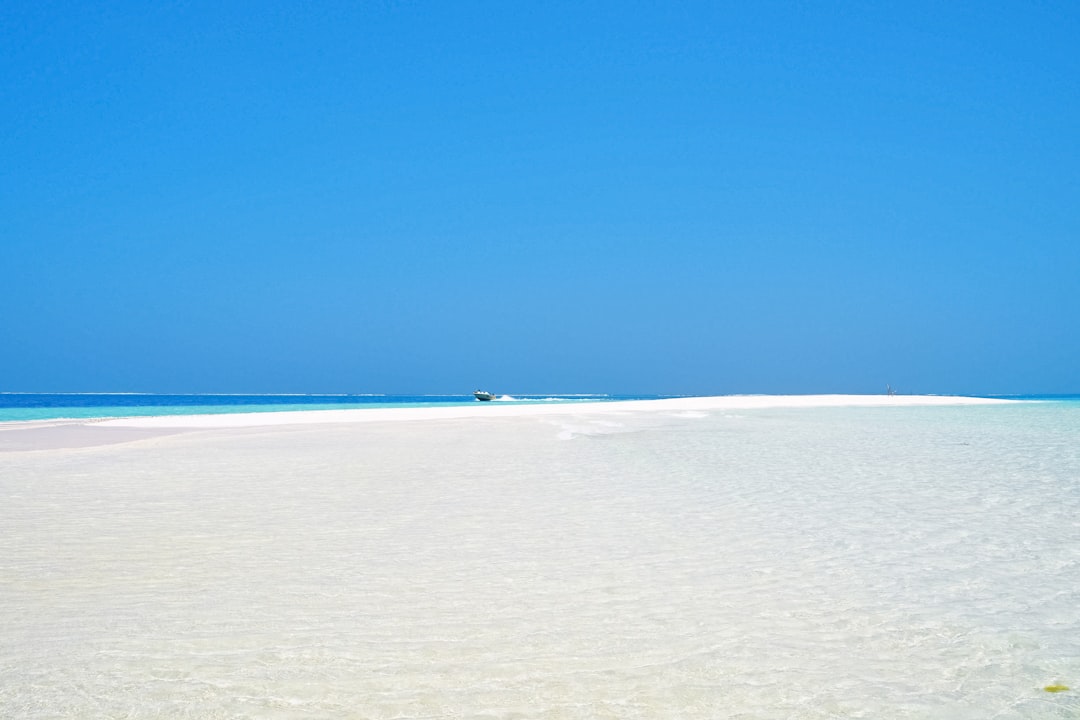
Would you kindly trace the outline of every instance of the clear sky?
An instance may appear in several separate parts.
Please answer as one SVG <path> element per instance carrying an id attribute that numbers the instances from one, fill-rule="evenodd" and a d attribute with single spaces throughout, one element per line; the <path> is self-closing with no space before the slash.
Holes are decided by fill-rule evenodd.
<path id="1" fill-rule="evenodd" d="M 902 392 L 1009 393 L 1080 392 L 1080 4 L 1073 2 L 978 3 L 564 2 L 61 2 L 8 0 L 0 11 L 0 389 L 13 391 L 308 392 L 456 393 L 484 386 L 498 392 L 752 393 L 881 392 L 889 382 Z"/>

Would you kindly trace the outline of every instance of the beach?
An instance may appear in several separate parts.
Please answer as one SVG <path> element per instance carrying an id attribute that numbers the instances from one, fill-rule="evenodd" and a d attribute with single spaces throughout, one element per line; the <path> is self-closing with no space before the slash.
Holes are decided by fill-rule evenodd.
<path id="1" fill-rule="evenodd" d="M 1046 692 L 1052 683 L 1080 687 L 1080 423 L 1071 409 L 1048 404 L 927 396 L 740 396 L 617 402 L 312 411 L 0 424 L 0 620 L 0 717 L 516 718 L 1066 718 L 1080 712 L 1076 691 Z"/>

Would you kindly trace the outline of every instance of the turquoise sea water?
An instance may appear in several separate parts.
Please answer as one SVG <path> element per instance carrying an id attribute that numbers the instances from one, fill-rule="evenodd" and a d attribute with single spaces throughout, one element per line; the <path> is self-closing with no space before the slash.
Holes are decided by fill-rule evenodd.
<path id="1" fill-rule="evenodd" d="M 469 405 L 478 402 L 470 395 L 319 394 L 188 394 L 99 393 L 0 393 L 0 422 L 12 422 L 63 419 L 84 419 L 147 416 L 354 409 L 397 407 L 432 407 Z M 540 395 L 500 395 L 496 402 L 518 404 L 591 402 L 606 401 L 657 399 L 672 396 L 643 394 L 632 395 L 590 394 L 544 394 Z M 1080 404 L 1080 395 L 1010 395 L 1003 398 Z"/>
<path id="2" fill-rule="evenodd" d="M 470 395 L 354 395 L 346 394 L 294 395 L 209 394 L 70 393 L 0 393 L 0 422 L 118 417 L 176 415 L 354 409 L 381 407 L 429 407 L 467 405 L 478 402 Z M 653 395 L 599 395 L 501 395 L 496 402 L 507 403 L 569 402 L 656 399 L 665 396 Z"/>

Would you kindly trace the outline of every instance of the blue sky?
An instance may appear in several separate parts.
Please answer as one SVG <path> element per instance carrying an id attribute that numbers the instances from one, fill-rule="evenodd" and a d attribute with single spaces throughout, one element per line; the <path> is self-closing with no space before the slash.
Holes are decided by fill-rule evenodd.
<path id="1" fill-rule="evenodd" d="M 906 392 L 1009 393 L 1080 392 L 1080 7 L 1074 3 L 584 3 L 266 2 L 9 2 L 0 7 L 0 389 L 28 391 L 303 392 L 570 392 L 684 393 L 880 392 L 887 382 Z"/>

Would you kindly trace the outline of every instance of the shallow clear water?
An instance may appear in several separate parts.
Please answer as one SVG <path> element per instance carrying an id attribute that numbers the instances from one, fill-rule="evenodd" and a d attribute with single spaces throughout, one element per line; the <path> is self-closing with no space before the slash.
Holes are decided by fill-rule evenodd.
<path id="1" fill-rule="evenodd" d="M 1080 715 L 1080 692 L 1045 693 L 1051 682 L 1080 688 L 1080 407 L 1068 402 L 1003 406 L 786 410 L 463 420 L 194 433 L 95 448 L 0 454 L 0 717 L 394 718 L 512 717 L 547 718 L 1072 718 Z"/>

